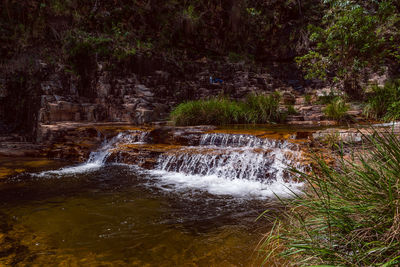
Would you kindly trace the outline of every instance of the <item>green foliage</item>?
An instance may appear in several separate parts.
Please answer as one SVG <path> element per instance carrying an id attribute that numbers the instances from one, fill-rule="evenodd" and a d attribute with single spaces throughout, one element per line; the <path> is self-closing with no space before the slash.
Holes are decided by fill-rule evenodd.
<path id="1" fill-rule="evenodd" d="M 220 1 L 216 2 L 203 0 L 195 1 L 135 1 L 125 0 L 117 1 L 37 0 L 28 0 L 24 1 L 5 1 L 0 10 L 0 40 L 3 45 L 0 49 L 0 59 L 6 56 L 10 58 L 28 47 L 39 46 L 49 44 L 54 52 L 61 55 L 65 34 L 72 31 L 83 31 L 96 38 L 103 36 L 112 39 L 114 53 L 110 54 L 110 59 L 129 57 L 133 52 L 140 53 L 140 49 L 136 45 L 136 40 L 152 43 L 152 47 L 161 53 L 167 51 L 178 55 L 185 51 L 187 56 L 195 58 L 227 55 L 227 51 L 263 60 L 262 56 L 268 56 L 273 49 L 275 55 L 285 55 L 294 52 L 304 24 L 314 20 L 319 11 L 319 0 L 304 0 L 299 4 L 295 1 Z"/>
<path id="2" fill-rule="evenodd" d="M 101 36 L 94 36 L 88 33 L 80 31 L 72 32 L 67 36 L 65 43 L 65 48 L 69 56 L 73 58 L 76 57 L 91 55 L 95 54 L 100 56 L 104 56 L 108 55 L 112 52 L 111 47 L 112 43 L 112 39 Z"/>
<path id="3" fill-rule="evenodd" d="M 280 221 L 272 231 L 261 247 L 269 258 L 271 256 L 270 251 L 264 248 L 282 247 L 278 256 L 305 266 L 317 265 L 322 266 L 398 266 L 400 262 L 399 209 L 400 197 L 400 142 L 397 136 L 391 133 L 378 133 L 373 131 L 363 138 L 367 146 L 363 152 L 347 159 L 340 157 L 335 166 L 328 165 L 322 157 L 315 157 L 312 171 L 308 173 L 292 170 L 295 175 L 307 185 L 303 194 L 294 195 L 292 199 L 281 200 L 287 209 Z"/>
<path id="4" fill-rule="evenodd" d="M 282 114 L 278 111 L 279 103 L 279 97 L 275 95 L 266 96 L 262 95 L 249 95 L 244 102 L 234 101 L 224 98 L 214 98 L 207 100 L 188 101 L 180 104 L 171 112 L 170 117 L 174 124 L 183 126 L 188 125 L 201 125 L 205 124 L 218 125 L 242 123 L 261 123 L 276 122 L 282 120 Z"/>
<path id="5" fill-rule="evenodd" d="M 182 126 L 191 125 L 195 125 L 210 124 L 215 125 L 232 124 L 237 123 L 240 121 L 243 112 L 241 107 L 238 103 L 225 99 L 219 99 L 215 98 L 215 99 L 206 100 L 190 101 L 183 103 L 179 105 L 171 112 L 170 117 L 174 124 Z"/>
<path id="6" fill-rule="evenodd" d="M 387 121 L 395 121 L 400 119 L 400 101 L 396 101 L 398 102 L 393 102 L 388 109 L 388 110 L 385 116 L 384 115 L 384 120 Z"/>
<path id="7" fill-rule="evenodd" d="M 294 115 L 298 114 L 298 112 L 294 107 L 293 105 L 288 105 L 287 108 L 287 114 L 290 115 Z"/>
<path id="8" fill-rule="evenodd" d="M 342 145 L 342 141 L 340 135 L 341 134 L 337 131 L 332 131 L 334 132 L 329 133 L 322 139 L 322 143 L 326 145 L 327 147 L 332 149 L 333 151 Z"/>
<path id="9" fill-rule="evenodd" d="M 312 104 L 312 95 L 308 94 L 307 93 L 304 97 L 305 103 L 309 105 Z"/>
<path id="10" fill-rule="evenodd" d="M 392 81 L 388 81 L 382 88 L 375 84 L 372 88 L 372 94 L 368 98 L 364 107 L 364 113 L 367 117 L 377 119 L 384 118 L 387 120 L 396 119 L 397 115 L 398 107 L 397 101 L 398 103 L 400 100 L 400 80 L 396 80 Z M 389 114 L 386 113 L 390 110 Z"/>
<path id="11" fill-rule="evenodd" d="M 243 122 L 248 123 L 265 123 L 273 121 L 278 122 L 280 121 L 282 116 L 278 110 L 279 106 L 280 95 L 277 93 L 270 95 L 260 95 L 250 94 L 245 100 L 242 106 L 244 113 L 244 118 Z"/>
<path id="12" fill-rule="evenodd" d="M 347 113 L 349 109 L 349 108 L 344 99 L 340 97 L 335 97 L 330 104 L 328 104 L 324 110 L 324 114 L 329 118 L 339 121 L 343 121 L 348 119 L 349 117 Z"/>
<path id="13" fill-rule="evenodd" d="M 64 52 L 68 61 L 74 69 L 83 63 L 82 61 L 90 61 L 90 59 L 103 60 L 113 60 L 117 62 L 121 62 L 134 56 L 138 53 L 149 55 L 152 53 L 153 48 L 153 44 L 148 41 L 130 39 L 130 35 L 128 32 L 124 32 L 119 26 L 113 25 L 110 34 L 93 34 L 88 32 L 76 30 L 77 31 L 70 31 L 66 36 L 63 41 Z"/>
<path id="14" fill-rule="evenodd" d="M 326 105 L 331 103 L 334 99 L 338 97 L 339 96 L 332 91 L 330 91 L 329 94 L 326 94 L 326 92 L 323 93 L 323 95 L 318 97 L 317 103 L 319 104 Z"/>
<path id="15" fill-rule="evenodd" d="M 288 93 L 284 95 L 283 101 L 285 105 L 294 105 L 296 103 L 296 99 L 294 95 L 290 93 Z"/>
<path id="16" fill-rule="evenodd" d="M 246 12 L 251 16 L 259 16 L 261 15 L 261 11 L 256 9 L 257 8 L 251 7 L 247 8 L 246 7 Z"/>
<path id="17" fill-rule="evenodd" d="M 198 21 L 199 20 L 199 16 L 197 14 L 195 10 L 195 7 L 193 5 L 189 5 L 188 7 L 183 10 L 183 14 L 184 18 L 188 19 L 194 22 Z"/>
<path id="18" fill-rule="evenodd" d="M 378 69 L 383 63 L 382 59 L 390 56 L 393 51 L 392 47 L 398 37 L 398 32 L 394 31 L 396 23 L 399 21 L 399 16 L 394 5 L 391 0 L 386 0 L 369 4 L 357 1 L 339 0 L 324 1 L 327 5 L 321 25 L 315 26 L 309 26 L 310 39 L 314 44 L 313 49 L 303 56 L 297 58 L 296 62 L 306 73 L 306 78 L 312 78 L 327 79 L 329 74 L 334 74 L 333 81 L 342 81 L 344 89 L 352 96 L 358 95 L 361 93 L 359 89 L 359 81 L 362 77 L 363 71 L 368 67 Z"/>
<path id="19" fill-rule="evenodd" d="M 325 57 L 321 54 L 315 51 L 311 51 L 304 55 L 305 56 L 298 57 L 295 59 L 297 64 L 304 70 L 306 71 L 305 79 L 309 79 L 316 78 L 324 80 L 327 76 L 327 72 L 329 61 L 329 59 Z"/>

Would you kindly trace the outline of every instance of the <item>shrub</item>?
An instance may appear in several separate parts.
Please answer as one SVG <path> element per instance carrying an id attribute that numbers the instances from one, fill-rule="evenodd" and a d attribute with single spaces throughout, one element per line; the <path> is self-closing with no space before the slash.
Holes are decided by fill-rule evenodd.
<path id="1" fill-rule="evenodd" d="M 294 115 L 298 114 L 298 112 L 294 107 L 293 105 L 288 105 L 287 108 L 287 114 L 290 115 Z"/>
<path id="2" fill-rule="evenodd" d="M 378 133 L 374 131 L 368 136 L 362 136 L 369 146 L 364 151 L 347 160 L 343 156 L 339 157 L 336 167 L 329 166 L 321 157 L 316 157 L 311 173 L 305 173 L 294 170 L 291 171 L 308 185 L 303 194 L 294 195 L 292 199 L 280 200 L 287 208 L 271 233 L 266 238 L 261 248 L 267 254 L 266 258 L 271 257 L 271 252 L 268 248 L 280 246 L 282 249 L 273 256 L 280 257 L 299 263 L 303 266 L 316 265 L 323 266 L 398 266 L 400 262 L 400 213 L 399 209 L 400 197 L 400 141 L 393 133 Z"/>
<path id="3" fill-rule="evenodd" d="M 100 56 L 107 56 L 111 54 L 112 50 L 111 48 L 113 40 L 110 38 L 102 36 L 95 36 L 86 32 L 80 31 L 70 31 L 67 35 L 64 41 L 64 47 L 65 51 L 69 57 L 69 58 L 73 59 L 83 57 L 87 57 L 87 56 L 96 54 Z"/>
<path id="4" fill-rule="evenodd" d="M 347 113 L 347 112 L 349 108 L 344 99 L 340 97 L 335 97 L 330 104 L 328 104 L 324 110 L 325 115 L 329 118 L 339 121 L 347 120 L 349 117 Z"/>
<path id="5" fill-rule="evenodd" d="M 400 80 L 393 80 L 395 81 L 390 81 L 386 83 L 384 87 L 380 87 L 377 85 L 372 86 L 372 95 L 368 98 L 364 107 L 364 113 L 367 117 L 376 119 L 383 118 L 394 103 L 400 101 Z M 391 112 L 386 119 L 388 119 L 394 115 L 393 113 L 397 107 L 393 107 Z"/>
<path id="6" fill-rule="evenodd" d="M 326 5 L 325 13 L 320 23 L 314 25 L 310 25 L 308 29 L 310 33 L 311 49 L 304 56 L 296 58 L 296 62 L 306 73 L 306 78 L 312 78 L 327 79 L 335 82 L 342 81 L 343 88 L 350 97 L 357 99 L 362 96 L 362 91 L 360 86 L 360 81 L 366 77 L 365 70 L 372 66 L 376 69 L 384 66 L 382 58 L 386 57 L 391 51 L 390 47 L 396 43 L 396 34 L 392 34 L 389 38 L 387 31 L 395 26 L 398 20 L 397 10 L 391 0 L 381 1 L 375 1 L 375 5 L 367 1 L 330 0 L 328 1 L 323 1 Z"/>
<path id="7" fill-rule="evenodd" d="M 384 120 L 387 121 L 395 121 L 399 119 L 400 119 L 400 101 L 396 101 L 398 102 L 393 102 L 388 109 L 386 115 L 384 116 Z"/>
<path id="8" fill-rule="evenodd" d="M 324 105 L 329 104 L 336 98 L 339 96 L 332 91 L 328 93 L 327 95 L 325 91 L 323 95 L 318 97 L 317 103 L 320 104 Z"/>
<path id="9" fill-rule="evenodd" d="M 171 112 L 170 117 L 174 124 L 183 126 L 207 124 L 218 125 L 242 123 L 263 123 L 280 121 L 283 116 L 278 110 L 279 104 L 279 97 L 275 95 L 266 96 L 262 95 L 250 95 L 243 101 L 234 101 L 223 98 L 215 98 L 207 100 L 188 101 L 180 104 Z"/>
<path id="10" fill-rule="evenodd" d="M 310 105 L 311 103 L 312 105 L 312 95 L 308 94 L 307 93 L 304 97 L 305 103 Z"/>
<path id="11" fill-rule="evenodd" d="M 337 131 L 335 131 L 328 134 L 322 139 L 322 143 L 326 145 L 327 147 L 333 149 L 331 150 L 336 150 L 336 149 L 341 147 L 343 142 L 341 139 L 340 133 Z"/>

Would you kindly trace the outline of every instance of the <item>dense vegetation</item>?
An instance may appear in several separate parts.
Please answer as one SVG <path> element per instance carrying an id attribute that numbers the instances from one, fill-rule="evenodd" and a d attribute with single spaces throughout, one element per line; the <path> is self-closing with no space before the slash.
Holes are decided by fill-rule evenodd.
<path id="1" fill-rule="evenodd" d="M 55 63 L 61 61 L 70 65 L 72 69 L 79 67 L 79 60 L 86 59 L 86 61 L 106 59 L 119 63 L 126 63 L 136 54 L 150 55 L 164 52 L 170 56 L 197 58 L 201 56 L 216 57 L 229 56 L 230 60 L 235 61 L 243 59 L 258 60 L 284 59 L 291 60 L 297 55 L 299 64 L 306 72 L 308 78 L 319 78 L 333 80 L 338 83 L 342 82 L 345 89 L 352 94 L 359 89 L 359 84 L 366 70 L 376 70 L 392 62 L 400 59 L 399 14 L 400 4 L 394 0 L 375 1 L 345 0 L 315 0 L 263 1 L 255 0 L 215 1 L 176 1 L 106 0 L 102 1 L 52 0 L 35 0 L 21 1 L 3 0 L 0 19 L 0 57 L 4 63 L 10 59 L 17 59 L 23 54 L 31 58 L 40 57 L 44 60 Z M 83 71 L 76 69 L 79 74 Z"/>
<path id="2" fill-rule="evenodd" d="M 317 24 L 309 25 L 311 47 L 305 55 L 297 58 L 297 62 L 307 73 L 306 77 L 331 80 L 345 90 L 350 97 L 359 98 L 362 94 L 361 82 L 369 77 L 372 72 L 381 70 L 392 63 L 400 60 L 399 2 L 391 0 L 376 1 L 340 0 L 326 0 L 322 21 Z"/>
<path id="3" fill-rule="evenodd" d="M 288 52 L 293 54 L 296 50 L 296 40 L 302 36 L 302 26 L 309 21 L 318 19 L 318 1 L 313 0 L 301 1 L 259 1 L 255 0 L 245 1 L 176 1 L 106 0 L 102 1 L 92 0 L 87 1 L 67 0 L 34 0 L 22 1 L 3 0 L 0 23 L 1 27 L 1 58 L 6 59 L 33 48 L 35 44 L 45 48 L 41 53 L 53 54 L 48 49 L 56 50 L 65 56 L 75 56 L 78 49 L 86 54 L 95 53 L 101 56 L 108 56 L 120 59 L 136 53 L 151 53 L 163 50 L 168 52 L 183 51 L 189 57 L 198 57 L 199 53 L 211 56 L 230 55 L 236 59 L 238 54 L 252 57 L 287 56 Z M 94 49 L 84 51 L 89 46 Z M 64 52 L 58 48 L 68 48 Z"/>
<path id="4" fill-rule="evenodd" d="M 278 110 L 280 97 L 278 93 L 272 95 L 250 95 L 243 101 L 235 101 L 224 98 L 215 98 L 207 100 L 189 101 L 178 105 L 171 113 L 170 117 L 174 124 L 179 126 L 192 125 L 204 125 L 208 124 L 215 125 L 221 125 L 241 123 L 241 124 L 250 123 L 258 123 L 279 122 L 283 120 L 286 115 Z"/>
<path id="5" fill-rule="evenodd" d="M 312 173 L 303 173 L 294 171 L 300 178 L 305 181 L 308 187 L 304 194 L 296 195 L 294 199 L 288 200 L 282 200 L 288 209 L 282 218 L 282 223 L 277 222 L 271 234 L 267 236 L 261 248 L 267 252 L 267 260 L 273 257 L 282 257 L 290 262 L 296 262 L 305 265 L 321 264 L 325 266 L 397 266 L 400 262 L 399 206 L 400 196 L 400 142 L 397 136 L 391 133 L 383 133 L 371 132 L 369 136 L 364 136 L 366 146 L 363 152 L 346 159 L 342 157 L 338 159 L 338 166 L 334 167 L 327 164 L 323 158 L 316 158 Z"/>
<path id="6" fill-rule="evenodd" d="M 372 87 L 372 91 L 367 100 L 365 104 L 364 111 L 365 115 L 371 118 L 378 119 L 383 119 L 387 121 L 392 121 L 400 119 L 400 80 L 395 80 L 386 82 L 385 86 L 381 87 L 376 85 Z"/>

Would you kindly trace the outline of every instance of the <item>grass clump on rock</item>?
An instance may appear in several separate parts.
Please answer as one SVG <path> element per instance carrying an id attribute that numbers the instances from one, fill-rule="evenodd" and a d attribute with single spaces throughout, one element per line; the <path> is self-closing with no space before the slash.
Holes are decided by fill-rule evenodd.
<path id="1" fill-rule="evenodd" d="M 232 124 L 237 123 L 241 120 L 242 114 L 242 107 L 237 103 L 233 101 L 226 99 L 220 99 L 216 98 L 214 99 L 204 100 L 188 101 L 180 104 L 171 112 L 170 117 L 174 124 L 182 126 L 191 125 L 211 124 L 213 125 Z"/>
<path id="2" fill-rule="evenodd" d="M 220 125 L 246 123 L 259 123 L 278 122 L 282 120 L 284 116 L 279 110 L 279 103 L 280 97 L 278 94 L 266 95 L 257 95 L 251 94 L 243 101 L 236 101 L 225 98 L 213 98 L 205 100 L 188 101 L 180 104 L 171 112 L 170 117 L 174 124 L 179 126 L 200 125 L 210 124 L 213 125 Z"/>
<path id="3" fill-rule="evenodd" d="M 328 104 L 324 110 L 325 115 L 329 118 L 339 121 L 343 121 L 348 119 L 349 117 L 347 113 L 348 109 L 349 111 L 349 107 L 346 103 L 345 100 L 341 97 L 336 97 Z"/>
<path id="4" fill-rule="evenodd" d="M 391 133 L 379 133 L 374 131 L 369 135 L 363 137 L 367 146 L 362 153 L 354 155 L 349 159 L 340 156 L 335 167 L 330 166 L 321 158 L 316 158 L 314 164 L 312 173 L 304 173 L 293 170 L 307 185 L 303 194 L 295 195 L 293 199 L 281 200 L 287 209 L 284 214 L 264 241 L 261 250 L 266 253 L 266 261 L 281 259 L 304 266 L 316 265 L 321 266 L 398 266 L 400 262 L 400 142 L 397 136 Z"/>

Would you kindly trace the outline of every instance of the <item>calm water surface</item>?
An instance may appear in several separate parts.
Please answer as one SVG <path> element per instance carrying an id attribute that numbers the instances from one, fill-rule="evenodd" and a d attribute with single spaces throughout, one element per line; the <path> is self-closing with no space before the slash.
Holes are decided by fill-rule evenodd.
<path id="1" fill-rule="evenodd" d="M 234 197 L 226 195 L 215 195 L 195 189 L 179 189 L 160 182 L 157 176 L 128 165 L 107 165 L 97 170 L 79 174 L 67 174 L 62 176 L 46 175 L 39 177 L 25 173 L 6 179 L 0 180 L 0 266 L 169 266 L 258 266 L 260 262 L 256 248 L 259 241 L 270 225 L 266 220 L 255 221 L 259 214 L 271 205 L 271 200 Z M 47 163 L 47 169 L 58 169 L 62 163 Z"/>

